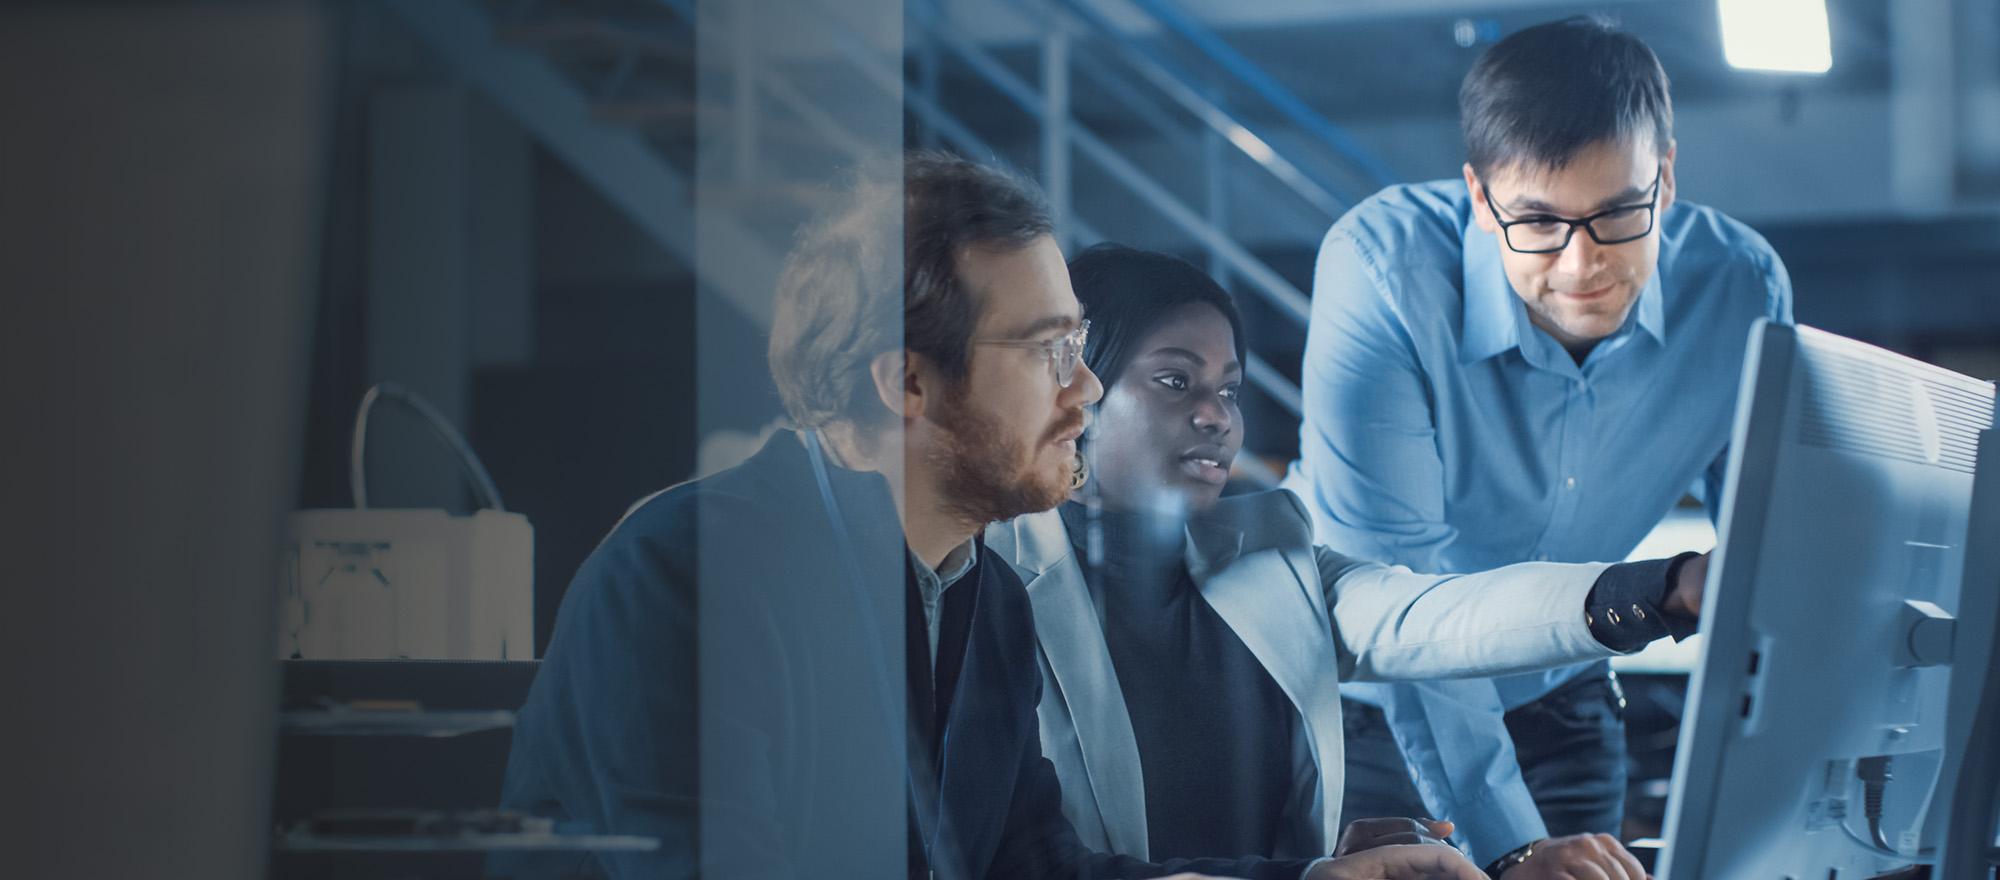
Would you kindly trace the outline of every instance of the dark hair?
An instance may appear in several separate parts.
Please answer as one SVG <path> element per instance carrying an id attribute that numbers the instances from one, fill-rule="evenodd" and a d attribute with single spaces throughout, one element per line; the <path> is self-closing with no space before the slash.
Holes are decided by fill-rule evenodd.
<path id="1" fill-rule="evenodd" d="M 768 355 L 775 383 L 791 420 L 803 427 L 818 427 L 834 420 L 868 421 L 884 412 L 874 393 L 867 363 L 881 353 L 905 347 L 934 360 L 950 379 L 962 379 L 969 366 L 969 341 L 982 309 L 957 276 L 957 255 L 968 246 L 1018 250 L 1054 228 L 1038 189 L 1023 177 L 936 152 L 912 152 L 903 157 L 900 187 L 882 179 L 886 175 L 860 175 L 839 210 L 808 225 L 780 271 Z M 900 256 L 893 248 L 897 229 L 904 239 Z"/>
<path id="2" fill-rule="evenodd" d="M 1586 147 L 1609 140 L 1627 140 L 1646 133 L 1663 154 L 1672 139 L 1672 113 L 1668 79 L 1656 56 L 1644 42 L 1597 16 L 1579 16 L 1530 27 L 1503 39 L 1488 50 L 1465 77 L 1459 93 L 1460 115 L 1469 163 L 1479 175 L 1520 162 L 1537 169 L 1560 170 Z"/>
<path id="3" fill-rule="evenodd" d="M 958 275 L 958 254 L 967 247 L 1017 251 L 1054 231 L 1053 219 L 1036 185 L 1023 176 L 938 152 L 915 152 L 906 156 L 904 178 L 904 347 L 933 359 L 949 379 L 962 379 L 969 368 L 970 339 L 983 309 Z"/>
<path id="4" fill-rule="evenodd" d="M 1217 309 L 1228 320 L 1239 359 L 1248 356 L 1241 318 L 1232 296 L 1205 272 L 1179 257 L 1106 242 L 1089 248 L 1068 263 L 1073 287 L 1091 326 L 1083 360 L 1108 391 L 1134 355 L 1138 344 L 1174 310 L 1191 303 L 1207 304 Z"/>

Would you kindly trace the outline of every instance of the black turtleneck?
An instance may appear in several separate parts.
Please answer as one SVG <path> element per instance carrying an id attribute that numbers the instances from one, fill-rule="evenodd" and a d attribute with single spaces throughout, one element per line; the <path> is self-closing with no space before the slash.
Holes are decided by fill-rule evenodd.
<path id="1" fill-rule="evenodd" d="M 1293 749 L 1296 709 L 1259 661 L 1199 593 L 1184 562 L 1185 530 L 1180 523 L 1153 521 L 1138 515 L 1089 509 L 1071 501 L 1060 511 L 1101 617 L 1109 652 L 1127 707 L 1141 757 L 1150 859 L 1227 855 L 1272 855 L 1293 790 Z M 1091 530 L 1097 530 L 1102 559 L 1092 554 Z"/>

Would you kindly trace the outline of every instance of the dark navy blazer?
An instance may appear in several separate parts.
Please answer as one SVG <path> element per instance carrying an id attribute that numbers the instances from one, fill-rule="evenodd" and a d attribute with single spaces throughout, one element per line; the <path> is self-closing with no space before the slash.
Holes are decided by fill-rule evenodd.
<path id="1" fill-rule="evenodd" d="M 666 491 L 638 505 L 584 562 L 563 601 L 547 655 L 518 720 L 503 793 L 504 806 L 555 817 L 566 831 L 654 836 L 663 844 L 654 852 L 493 860 L 493 873 L 542 876 L 549 870 L 625 877 L 886 876 L 920 868 L 909 847 L 926 854 L 937 878 L 1128 878 L 1187 871 L 1255 878 L 1298 878 L 1306 863 L 1209 858 L 1158 865 L 1086 851 L 1062 813 L 1058 779 L 1041 752 L 1036 710 L 1041 686 L 1030 603 L 1013 569 L 982 546 L 976 595 L 939 763 L 905 723 L 906 677 L 903 631 L 908 555 L 886 480 L 830 466 L 823 471 L 839 520 L 832 517 L 800 435 L 780 431 L 748 463 Z M 942 808 L 934 794 L 932 766 L 942 768 Z"/>

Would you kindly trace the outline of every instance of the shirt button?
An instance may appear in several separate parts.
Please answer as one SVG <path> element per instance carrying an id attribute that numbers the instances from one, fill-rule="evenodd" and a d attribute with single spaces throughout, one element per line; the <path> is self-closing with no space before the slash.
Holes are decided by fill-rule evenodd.
<path id="1" fill-rule="evenodd" d="M 1550 560 L 1550 554 L 1546 553 L 1540 553 L 1533 558 L 1537 561 L 1541 561 L 1545 562 Z"/>
<path id="2" fill-rule="evenodd" d="M 1567 490 L 1574 490 L 1576 486 L 1576 479 L 1573 475 L 1565 479 L 1564 484 L 1564 488 Z"/>

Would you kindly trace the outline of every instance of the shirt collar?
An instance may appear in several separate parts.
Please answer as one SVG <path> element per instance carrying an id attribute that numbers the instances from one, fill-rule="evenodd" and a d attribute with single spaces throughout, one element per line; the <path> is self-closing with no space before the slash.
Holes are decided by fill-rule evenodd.
<path id="1" fill-rule="evenodd" d="M 1666 342 L 1664 322 L 1663 287 L 1660 268 L 1657 264 L 1647 283 L 1641 290 L 1634 311 L 1634 320 L 1638 326 L 1652 336 L 1656 342 L 1664 346 Z"/>
<path id="2" fill-rule="evenodd" d="M 1462 287 L 1464 294 L 1461 335 L 1460 358 L 1462 363 L 1472 363 L 1498 355 L 1521 345 L 1521 328 L 1524 324 L 1525 309 L 1511 288 L 1500 257 L 1498 238 L 1480 228 L 1469 211 L 1463 232 Z"/>
<path id="3" fill-rule="evenodd" d="M 1522 346 L 1524 334 L 1540 332 L 1530 321 L 1525 307 L 1511 287 L 1502 262 L 1498 237 L 1480 228 L 1468 212 L 1462 239 L 1462 287 L 1464 294 L 1460 352 L 1461 363 L 1474 363 Z M 1614 337 L 1626 335 L 1634 323 L 1661 345 L 1666 344 L 1661 273 L 1658 266 L 1640 292 L 1627 324 Z"/>
<path id="4" fill-rule="evenodd" d="M 965 543 L 953 549 L 941 561 L 938 569 L 934 570 L 924 563 L 913 551 L 909 551 L 909 557 L 921 586 L 941 593 L 961 579 L 971 570 L 977 558 L 976 539 L 968 539 Z"/>

